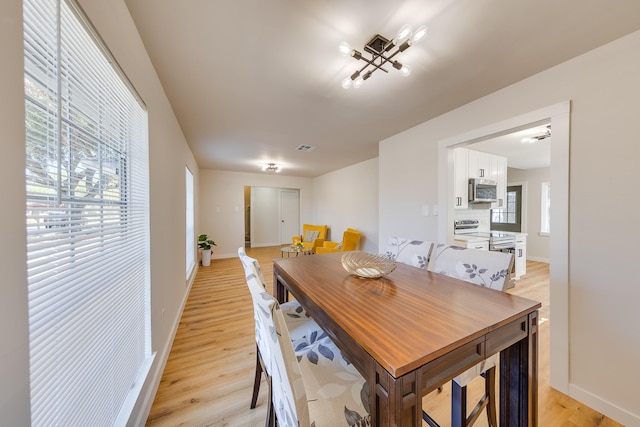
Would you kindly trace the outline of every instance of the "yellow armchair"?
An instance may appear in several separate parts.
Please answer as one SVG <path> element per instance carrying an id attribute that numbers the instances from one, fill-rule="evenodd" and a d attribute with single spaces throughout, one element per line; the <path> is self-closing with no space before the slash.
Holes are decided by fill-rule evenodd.
<path id="1" fill-rule="evenodd" d="M 347 228 L 347 229 L 343 234 L 343 238 L 341 242 L 325 241 L 321 247 L 316 248 L 316 253 L 320 254 L 327 253 L 336 252 L 353 251 L 358 249 L 359 241 L 360 243 L 361 234 L 359 231 L 351 228 Z"/>
<path id="2" fill-rule="evenodd" d="M 316 249 L 322 246 L 326 238 L 327 230 L 328 229 L 327 225 L 319 225 L 303 224 L 303 230 L 302 235 L 292 236 L 292 241 L 294 245 L 298 242 L 302 242 L 303 246 L 310 248 L 311 252 L 315 253 Z"/>

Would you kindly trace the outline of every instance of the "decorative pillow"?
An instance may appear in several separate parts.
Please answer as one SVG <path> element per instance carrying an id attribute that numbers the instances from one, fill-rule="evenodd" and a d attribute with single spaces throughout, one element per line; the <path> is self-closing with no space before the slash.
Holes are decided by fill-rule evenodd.
<path id="1" fill-rule="evenodd" d="M 307 242 L 311 243 L 312 242 L 318 237 L 320 232 L 318 231 L 307 230 L 307 231 L 303 239 L 303 242 Z"/>

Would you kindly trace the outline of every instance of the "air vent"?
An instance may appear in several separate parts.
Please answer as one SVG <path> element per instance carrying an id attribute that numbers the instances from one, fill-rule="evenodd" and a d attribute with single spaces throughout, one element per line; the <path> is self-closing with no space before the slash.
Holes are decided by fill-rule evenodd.
<path id="1" fill-rule="evenodd" d="M 303 145 L 299 145 L 296 149 L 299 151 L 308 152 L 316 151 L 315 150 L 319 147 L 311 145 L 307 145 L 301 144 Z"/>

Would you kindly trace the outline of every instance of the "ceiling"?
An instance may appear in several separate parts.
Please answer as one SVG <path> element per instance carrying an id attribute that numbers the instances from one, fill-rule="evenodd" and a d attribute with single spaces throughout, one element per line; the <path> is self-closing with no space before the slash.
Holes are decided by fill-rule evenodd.
<path id="1" fill-rule="evenodd" d="M 509 168 L 524 169 L 526 170 L 547 167 L 551 166 L 551 149 L 552 137 L 547 135 L 547 130 L 551 133 L 550 127 L 547 129 L 548 124 L 542 124 L 537 126 L 478 142 L 468 146 L 471 149 L 488 153 L 500 155 L 507 158 L 507 164 Z"/>
<path id="2" fill-rule="evenodd" d="M 281 163 L 284 175 L 314 177 L 378 156 L 379 141 L 562 62 L 640 29 L 640 1 L 634 0 L 482 0 L 409 0 L 392 2 L 380 0 L 242 0 L 125 0 L 183 131 L 200 168 L 259 173 L 264 162 Z M 362 63 L 340 54 L 337 48 L 343 40 L 362 52 L 366 42 L 377 33 L 391 39 L 404 24 L 429 26 L 429 36 L 396 57 L 414 68 L 411 76 L 403 77 L 391 67 L 388 74 L 376 71 L 360 89 L 343 90 L 341 80 L 361 67 Z M 312 153 L 295 150 L 300 144 L 318 146 Z"/>

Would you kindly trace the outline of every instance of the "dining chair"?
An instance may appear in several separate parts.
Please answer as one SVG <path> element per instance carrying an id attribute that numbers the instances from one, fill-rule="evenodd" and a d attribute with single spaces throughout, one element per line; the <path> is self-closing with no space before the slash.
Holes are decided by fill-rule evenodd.
<path id="1" fill-rule="evenodd" d="M 322 330 L 297 301 L 290 301 L 280 305 L 284 317 L 291 337 L 297 340 L 305 340 L 307 336 L 318 340 L 325 335 Z M 260 335 L 259 324 L 256 318 L 256 364 L 252 397 L 250 407 L 252 409 L 256 407 L 261 381 L 262 373 L 264 372 L 268 389 L 267 410 L 267 426 L 271 425 L 271 421 L 273 417 L 273 410 L 271 396 L 271 372 L 269 347 L 260 340 L 260 336 L 264 336 L 264 332 Z M 247 255 L 243 247 L 238 248 L 238 254 L 244 269 L 247 282 L 254 279 L 259 283 L 266 292 L 266 283 L 258 261 Z M 254 317 L 258 316 L 254 311 Z"/>
<path id="2" fill-rule="evenodd" d="M 391 236 L 387 244 L 385 255 L 390 258 L 402 263 L 410 265 L 423 269 L 427 269 L 429 259 L 433 246 L 433 242 Z"/>
<path id="3" fill-rule="evenodd" d="M 370 425 L 369 404 L 369 387 L 364 379 L 327 336 L 314 338 L 296 339 L 291 336 L 281 306 L 273 296 L 269 294 L 255 276 L 248 279 L 247 283 L 251 293 L 260 341 L 269 348 L 270 361 L 265 364 L 271 368 L 272 406 L 275 413 L 275 420 L 271 419 L 272 427 L 276 419 L 278 427 L 329 427 L 352 426 L 362 427 Z"/>
<path id="4" fill-rule="evenodd" d="M 513 254 L 496 251 L 479 250 L 451 245 L 437 244 L 431 255 L 428 266 L 428 270 L 466 281 L 481 286 L 504 292 L 508 286 L 514 261 Z M 454 378 L 452 382 L 452 396 L 451 425 L 467 427 L 475 423 L 482 411 L 486 408 L 489 426 L 497 427 L 495 381 L 495 369 L 497 361 L 497 353 Z M 477 375 L 485 378 L 485 391 L 480 400 L 476 403 L 469 416 L 467 416 L 467 386 Z M 438 426 L 427 414 L 423 412 L 423 417 L 428 424 L 432 426 Z"/>

